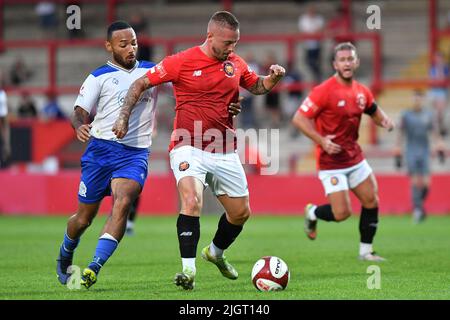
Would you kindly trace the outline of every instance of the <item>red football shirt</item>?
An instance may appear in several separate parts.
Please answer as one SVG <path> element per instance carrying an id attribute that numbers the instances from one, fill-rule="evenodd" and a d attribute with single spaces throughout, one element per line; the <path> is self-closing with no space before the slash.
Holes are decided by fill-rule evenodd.
<path id="1" fill-rule="evenodd" d="M 209 57 L 197 46 L 167 57 L 147 72 L 148 79 L 153 86 L 167 82 L 172 82 L 176 99 L 176 115 L 174 121 L 174 126 L 169 150 L 178 145 L 190 145 L 211 152 L 233 152 L 236 148 L 236 139 L 232 116 L 228 111 L 229 104 L 237 101 L 239 94 L 239 87 L 249 88 L 256 83 L 258 76 L 250 69 L 242 58 L 232 52 L 227 61 L 221 61 Z"/>
<path id="2" fill-rule="evenodd" d="M 364 111 L 371 106 L 374 101 L 373 95 L 367 87 L 353 80 L 351 85 L 346 85 L 339 82 L 334 75 L 321 84 L 315 87 L 299 108 L 298 112 L 311 119 L 315 120 L 316 128 L 322 136 L 331 135 L 337 135 L 332 141 L 342 147 L 341 153 L 331 155 L 327 154 L 319 145 L 317 149 L 318 161 L 318 167 L 320 170 L 341 169 L 350 167 L 360 162 L 364 159 L 361 149 L 357 142 L 361 116 Z"/>

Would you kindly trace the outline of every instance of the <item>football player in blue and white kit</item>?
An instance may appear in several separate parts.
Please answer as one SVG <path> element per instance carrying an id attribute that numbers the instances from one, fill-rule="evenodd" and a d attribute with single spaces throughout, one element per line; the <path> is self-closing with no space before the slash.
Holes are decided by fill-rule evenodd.
<path id="1" fill-rule="evenodd" d="M 133 204 L 141 192 L 147 176 L 147 170 L 157 97 L 156 87 L 144 91 L 138 101 L 130 116 L 128 133 L 122 139 L 117 139 L 112 129 L 129 88 L 134 81 L 142 76 L 156 64 L 145 61 L 136 61 L 137 41 L 135 33 L 127 22 L 118 21 L 108 26 L 106 48 L 111 54 L 111 61 L 91 73 L 81 87 L 71 118 L 78 140 L 89 143 L 81 159 L 82 171 L 78 194 L 79 203 L 77 213 L 69 218 L 66 231 L 57 261 L 57 275 L 60 282 L 66 284 L 71 274 L 66 271 L 72 263 L 74 252 L 84 231 L 88 228 L 98 211 L 101 201 L 104 197 L 112 194 L 114 201 L 112 211 L 101 233 L 92 262 L 82 271 L 81 284 L 88 288 L 96 282 L 99 271 L 116 249 L 125 232 L 128 215 Z M 233 116 L 241 112 L 240 102 L 229 104 L 229 111 Z M 93 121 L 89 121 L 89 115 L 95 106 L 97 111 Z"/>
<path id="2" fill-rule="evenodd" d="M 81 284 L 88 288 L 96 282 L 99 271 L 116 249 L 125 232 L 126 222 L 131 206 L 142 190 L 147 176 L 148 156 L 149 156 L 157 95 L 156 88 L 151 88 L 143 93 L 136 107 L 130 115 L 130 130 L 123 139 L 117 139 L 112 130 L 113 125 L 119 114 L 120 109 L 129 87 L 137 79 L 145 74 L 155 63 L 135 60 L 138 46 L 135 32 L 127 22 L 119 21 L 110 24 L 107 33 L 106 48 L 111 54 L 111 61 L 90 73 L 84 82 L 75 103 L 71 119 L 72 125 L 76 132 L 77 139 L 89 143 L 81 159 L 81 176 L 78 194 L 78 212 L 69 218 L 66 231 L 57 262 L 57 274 L 60 282 L 65 285 L 70 275 L 66 270 L 72 263 L 74 252 L 84 231 L 88 228 L 98 211 L 101 202 L 104 197 L 112 194 L 114 201 L 112 211 L 101 233 L 92 261 L 82 273 Z M 96 108 L 94 120 L 90 123 L 89 114 Z"/>

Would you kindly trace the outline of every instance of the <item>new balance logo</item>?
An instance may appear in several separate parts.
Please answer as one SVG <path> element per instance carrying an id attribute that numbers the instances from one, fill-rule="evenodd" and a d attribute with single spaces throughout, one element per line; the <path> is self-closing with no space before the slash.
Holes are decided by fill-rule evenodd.
<path id="1" fill-rule="evenodd" d="M 193 76 L 196 77 L 197 77 L 201 76 L 202 72 L 202 70 L 197 70 L 193 72 Z"/>
<path id="2" fill-rule="evenodd" d="M 182 232 L 179 236 L 192 236 L 192 232 L 188 232 L 184 231 L 186 232 Z"/>

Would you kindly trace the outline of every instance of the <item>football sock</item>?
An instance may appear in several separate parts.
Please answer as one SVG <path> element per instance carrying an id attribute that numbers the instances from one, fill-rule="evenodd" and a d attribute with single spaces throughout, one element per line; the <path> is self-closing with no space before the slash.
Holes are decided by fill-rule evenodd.
<path id="1" fill-rule="evenodd" d="M 212 241 L 215 246 L 223 251 L 227 249 L 234 241 L 243 229 L 243 226 L 235 225 L 228 222 L 225 212 L 221 217 L 218 224 L 218 228 L 214 237 Z"/>
<path id="2" fill-rule="evenodd" d="M 318 220 L 319 219 L 327 221 L 336 221 L 336 220 L 332 211 L 332 208 L 330 204 L 325 204 L 327 205 L 323 205 L 316 207 L 317 208 L 313 211 Z"/>
<path id="3" fill-rule="evenodd" d="M 422 186 L 421 198 L 423 202 L 425 200 L 427 196 L 429 191 L 429 187 L 425 186 L 423 188 Z"/>
<path id="4" fill-rule="evenodd" d="M 412 188 L 412 192 L 413 202 L 414 208 L 419 208 L 419 210 L 422 206 L 422 199 L 423 201 L 422 194 L 423 193 L 422 190 L 417 186 L 413 186 Z"/>
<path id="5" fill-rule="evenodd" d="M 92 262 L 87 266 L 92 270 L 97 274 L 98 274 L 100 270 L 104 265 L 116 249 L 118 245 L 118 241 L 114 237 L 107 233 L 105 233 L 99 238 L 94 257 Z"/>
<path id="6" fill-rule="evenodd" d="M 216 246 L 213 241 L 212 241 L 209 246 L 209 252 L 214 256 L 219 257 L 223 256 L 223 251 L 225 251 L 221 249 Z"/>
<path id="7" fill-rule="evenodd" d="M 361 243 L 368 244 L 372 244 L 377 229 L 378 217 L 378 207 L 374 208 L 370 208 L 370 209 L 362 207 L 362 209 L 359 224 L 360 237 Z"/>
<path id="8" fill-rule="evenodd" d="M 361 242 L 360 245 L 359 254 L 360 256 L 364 256 L 368 254 L 373 252 L 372 244 L 364 243 Z"/>
<path id="9" fill-rule="evenodd" d="M 73 255 L 74 251 L 78 245 L 80 240 L 80 238 L 76 239 L 71 239 L 65 232 L 63 243 L 61 244 L 60 251 L 61 256 L 65 257 L 66 258 L 71 258 Z"/>
<path id="10" fill-rule="evenodd" d="M 313 221 L 317 220 L 317 216 L 315 215 L 315 211 L 317 207 L 318 206 L 315 205 L 311 206 L 311 209 L 310 207 L 307 213 L 308 218 Z"/>
<path id="11" fill-rule="evenodd" d="M 189 270 L 193 271 L 194 275 L 196 272 L 196 267 L 195 262 L 196 258 L 182 258 L 182 261 L 183 271 Z"/>
<path id="12" fill-rule="evenodd" d="M 177 220 L 177 232 L 179 243 L 179 247 L 181 258 L 196 258 L 197 246 L 199 241 L 200 235 L 200 224 L 199 217 L 190 216 L 186 215 L 180 213 Z"/>

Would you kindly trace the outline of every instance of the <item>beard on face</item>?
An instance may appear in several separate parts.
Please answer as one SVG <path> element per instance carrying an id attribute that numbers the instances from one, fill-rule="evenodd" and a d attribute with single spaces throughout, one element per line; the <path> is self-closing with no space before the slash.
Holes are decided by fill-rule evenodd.
<path id="1" fill-rule="evenodd" d="M 212 50 L 216 58 L 220 61 L 224 61 L 228 59 L 229 54 L 225 54 L 225 52 L 223 52 L 213 46 L 212 45 Z"/>
<path id="2" fill-rule="evenodd" d="M 344 75 L 345 71 L 342 71 L 338 70 L 337 72 L 340 78 L 344 79 L 344 80 L 348 81 L 352 80 L 353 76 L 353 71 L 349 77 L 345 77 Z"/>
<path id="3" fill-rule="evenodd" d="M 123 59 L 121 55 L 118 54 L 113 52 L 113 56 L 116 62 L 117 60 L 118 64 L 128 70 L 133 68 L 136 62 L 136 57 L 135 57 L 131 60 L 127 60 Z"/>

